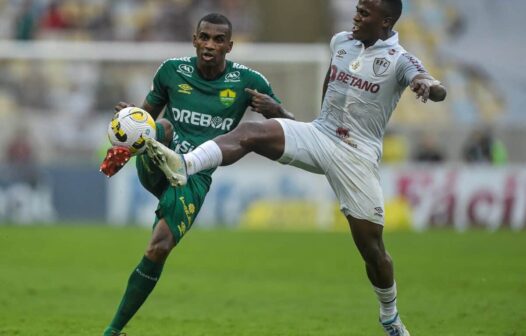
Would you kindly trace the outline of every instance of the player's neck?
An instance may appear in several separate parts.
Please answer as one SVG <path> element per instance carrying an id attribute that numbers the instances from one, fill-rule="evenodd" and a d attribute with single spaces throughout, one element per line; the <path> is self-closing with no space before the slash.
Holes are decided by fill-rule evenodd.
<path id="1" fill-rule="evenodd" d="M 368 41 L 362 41 L 364 48 L 367 48 L 373 46 L 378 40 L 382 40 L 384 41 L 390 38 L 395 34 L 394 31 L 390 30 L 386 30 L 376 39 L 366 40 Z"/>
<path id="2" fill-rule="evenodd" d="M 201 77 L 206 80 L 213 80 L 219 78 L 224 72 L 226 68 L 226 61 L 220 66 L 211 66 L 201 65 L 203 64 L 197 66 L 198 72 Z"/>

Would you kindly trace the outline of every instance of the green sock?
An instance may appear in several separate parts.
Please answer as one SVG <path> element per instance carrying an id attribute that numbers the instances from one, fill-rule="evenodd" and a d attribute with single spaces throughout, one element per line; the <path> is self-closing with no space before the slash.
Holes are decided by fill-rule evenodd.
<path id="1" fill-rule="evenodd" d="M 111 323 L 104 332 L 104 336 L 109 335 L 113 332 L 119 332 L 134 315 L 146 299 L 155 286 L 161 274 L 163 268 L 163 264 L 158 264 L 150 260 L 145 255 L 139 264 L 129 277 L 128 285 L 117 311 Z"/>

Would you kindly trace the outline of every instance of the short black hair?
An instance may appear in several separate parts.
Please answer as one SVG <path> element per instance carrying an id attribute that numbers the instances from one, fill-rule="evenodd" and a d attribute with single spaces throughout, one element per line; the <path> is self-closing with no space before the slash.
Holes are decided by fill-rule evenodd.
<path id="1" fill-rule="evenodd" d="M 197 24 L 196 31 L 198 30 L 200 25 L 202 22 L 206 22 L 214 24 L 223 24 L 228 26 L 229 32 L 231 36 L 232 32 L 232 25 L 229 19 L 225 16 L 221 14 L 215 13 L 211 13 L 206 15 L 199 20 Z"/>
<path id="2" fill-rule="evenodd" d="M 387 16 L 392 17 L 393 19 L 393 25 L 397 22 L 400 17 L 402 13 L 402 0 L 381 0 L 381 6 L 385 12 Z"/>

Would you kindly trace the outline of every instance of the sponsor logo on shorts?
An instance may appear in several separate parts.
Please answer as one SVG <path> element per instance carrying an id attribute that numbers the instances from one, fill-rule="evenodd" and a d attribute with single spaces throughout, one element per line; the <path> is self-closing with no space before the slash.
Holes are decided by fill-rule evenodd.
<path id="1" fill-rule="evenodd" d="M 349 129 L 347 128 L 342 127 L 338 127 L 336 131 L 338 137 L 341 138 L 345 138 L 349 136 Z"/>
<path id="2" fill-rule="evenodd" d="M 339 138 L 344 142 L 353 148 L 357 149 L 358 148 L 358 144 L 352 141 L 350 137 L 350 130 L 347 128 L 342 127 L 338 127 L 336 130 L 336 133 Z"/>
<path id="3" fill-rule="evenodd" d="M 346 138 L 342 140 L 344 141 L 344 142 L 350 146 L 355 149 L 358 149 L 358 144 L 354 142 L 349 138 Z"/>
<path id="4" fill-rule="evenodd" d="M 374 208 L 375 212 L 374 215 L 378 217 L 381 217 L 382 219 L 383 215 L 383 208 L 381 207 L 376 207 Z"/>
<path id="5" fill-rule="evenodd" d="M 183 207 L 183 210 L 188 222 L 187 226 L 184 221 L 181 221 L 179 225 L 178 224 L 178 229 L 181 236 L 183 236 L 187 230 L 191 227 L 196 210 L 195 204 L 191 203 L 187 204 L 184 197 L 182 196 L 178 198 Z"/>

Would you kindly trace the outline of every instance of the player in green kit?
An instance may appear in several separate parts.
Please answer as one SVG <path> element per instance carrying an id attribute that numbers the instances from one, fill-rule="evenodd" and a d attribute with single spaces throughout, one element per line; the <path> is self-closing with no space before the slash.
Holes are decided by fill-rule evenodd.
<path id="1" fill-rule="evenodd" d="M 231 39 L 232 29 L 230 21 L 221 14 L 208 14 L 199 21 L 192 43 L 196 49 L 196 57 L 189 57 L 170 59 L 161 64 L 154 77 L 152 88 L 142 105 L 156 120 L 164 109 L 163 119 L 158 119 L 156 139 L 178 153 L 186 153 L 216 136 L 230 132 L 238 125 L 248 107 L 268 118 L 294 118 L 291 114 L 283 109 L 264 76 L 248 67 L 226 60 L 226 55 L 234 47 Z M 113 319 L 102 335 L 121 335 L 121 331 L 147 298 L 159 279 L 166 259 L 171 251 L 191 227 L 202 205 L 211 183 L 213 170 L 206 170 L 191 176 L 184 187 L 174 188 L 157 165 L 145 154 L 140 154 L 136 161 L 139 178 L 143 186 L 159 199 L 151 238 L 144 256 L 130 276 L 125 293 Z M 101 166 L 101 171 L 108 176 L 114 175 L 130 158 L 130 152 L 123 147 L 110 148 Z M 131 104 L 120 103 L 116 107 L 117 111 Z M 206 155 L 206 145 L 202 154 Z"/>

